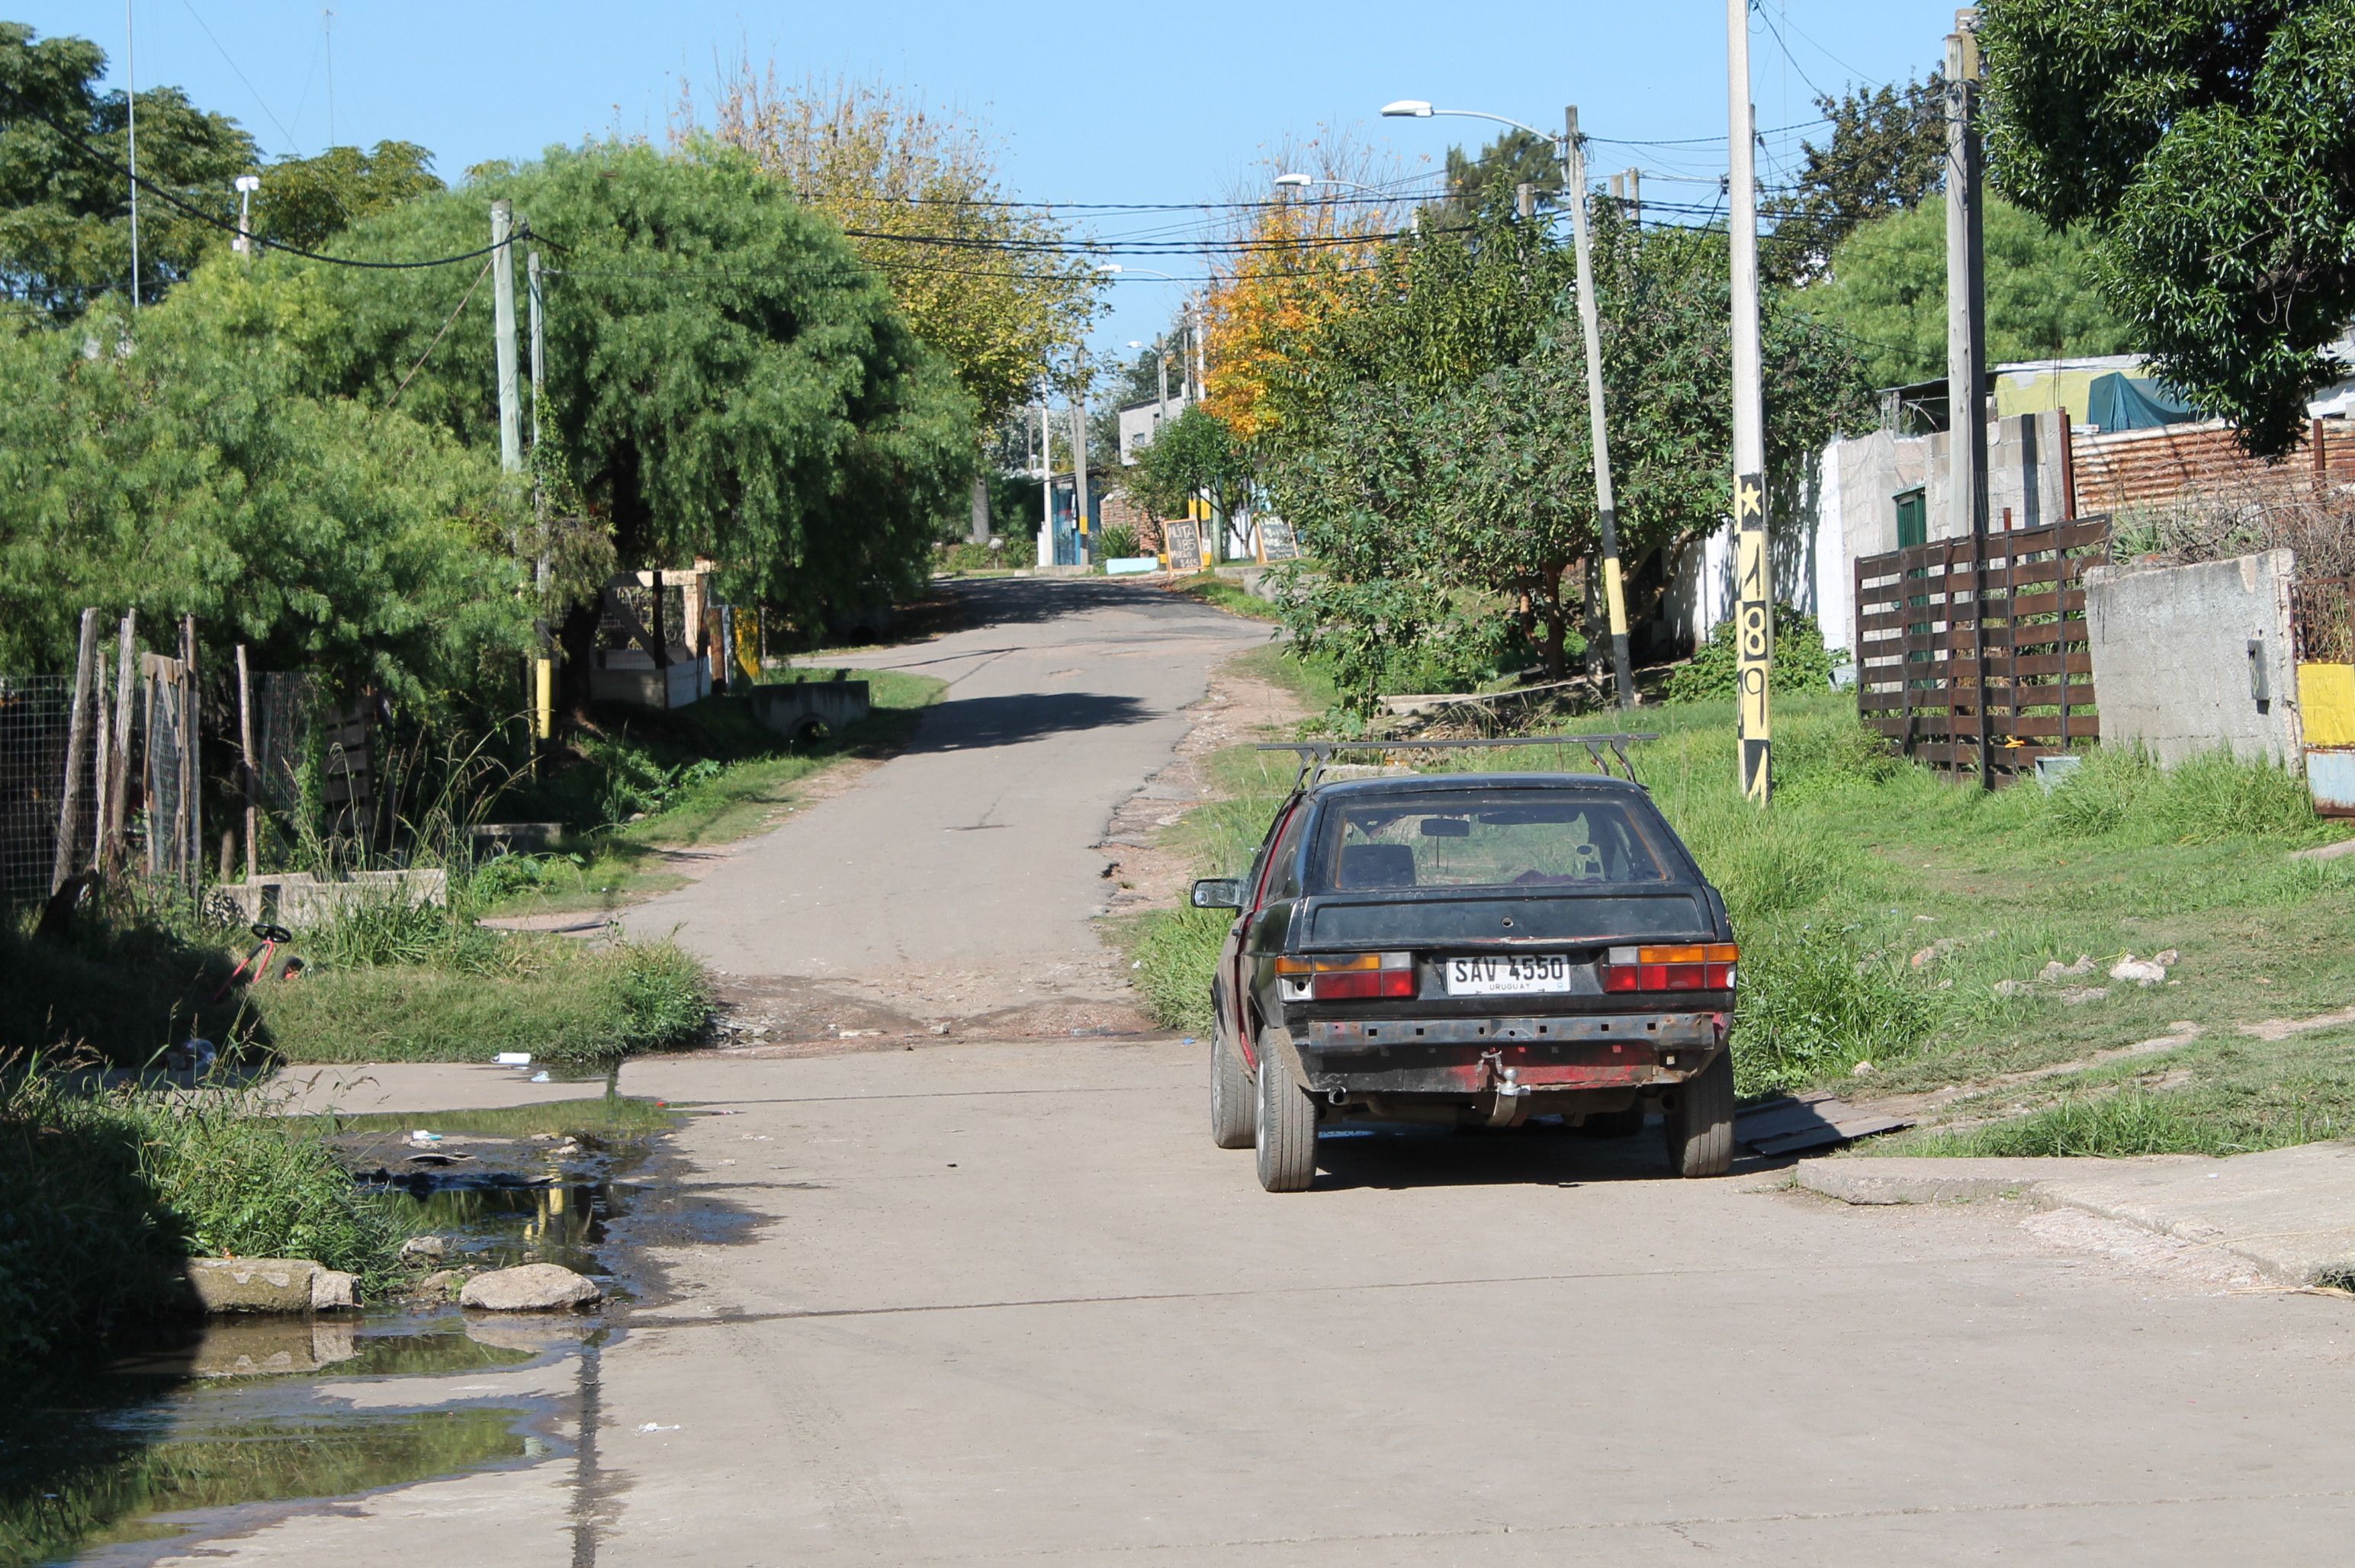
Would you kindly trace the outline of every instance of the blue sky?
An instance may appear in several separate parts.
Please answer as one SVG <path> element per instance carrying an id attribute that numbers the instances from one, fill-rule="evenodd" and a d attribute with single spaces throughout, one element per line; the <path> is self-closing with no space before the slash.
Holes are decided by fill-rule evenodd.
<path id="1" fill-rule="evenodd" d="M 1711 201 L 1726 153 L 1724 7 L 1714 4 L 1498 3 L 1462 11 L 1373 0 L 1345 7 L 1200 0 L 1190 5 L 993 6 L 922 3 L 750 8 L 719 0 L 455 3 L 452 0 L 133 0 L 140 84 L 179 84 L 201 105 L 236 115 L 271 152 L 315 152 L 329 140 L 349 144 L 405 138 L 433 149 L 442 174 L 615 130 L 661 138 L 682 80 L 707 87 L 720 59 L 742 50 L 790 75 L 811 70 L 883 78 L 988 122 L 1004 143 L 1007 183 L 1022 198 L 1071 202 L 1186 202 L 1220 199 L 1282 140 L 1350 127 L 1409 165 L 1493 130 L 1475 120 L 1380 120 L 1380 105 L 1404 97 L 1500 114 L 1550 128 L 1572 101 L 1595 148 L 1595 170 L 1646 167 L 1647 199 Z M 1953 7 L 1903 0 L 1764 0 L 1752 16 L 1753 95 L 1762 129 L 1811 120 L 1813 91 L 1923 74 L 1940 58 Z M 112 0 L 37 0 L 8 13 L 42 32 L 88 36 L 110 51 L 112 86 L 123 83 L 126 9 Z M 1186 289 L 1142 277 L 1115 284 L 1094 345 L 1108 349 L 1157 330 Z M 1795 159 L 1800 133 L 1770 138 L 1768 165 Z M 1199 263 L 1161 261 L 1162 271 L 1195 276 Z M 1687 146 L 1621 145 L 1713 137 Z"/>

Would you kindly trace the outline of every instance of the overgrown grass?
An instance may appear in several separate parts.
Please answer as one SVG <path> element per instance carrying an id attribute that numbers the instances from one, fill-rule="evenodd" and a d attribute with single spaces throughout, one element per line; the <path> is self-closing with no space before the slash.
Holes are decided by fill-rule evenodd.
<path id="1" fill-rule="evenodd" d="M 0 1365 L 19 1365 L 97 1341 L 118 1324 L 169 1307 L 174 1265 L 194 1255 L 295 1256 L 360 1275 L 367 1288 L 389 1277 L 407 1231 L 396 1203 L 359 1194 L 317 1129 L 271 1117 L 256 1094 L 222 1092 L 159 1095 L 129 1088 L 79 1093 L 55 1071 L 19 1056 L 6 1064 L 0 1088 Z"/>
<path id="2" fill-rule="evenodd" d="M 1738 1083 L 1750 1095 L 1832 1084 L 1915 1091 L 2065 1062 L 2196 1024 L 2222 1039 L 2246 1020 L 2316 1014 L 2355 1003 L 2355 955 L 2343 938 L 2355 912 L 2355 863 L 2290 859 L 2288 851 L 2341 835 L 2314 816 L 2301 780 L 2279 768 L 2216 754 L 2165 770 L 2134 751 L 2096 752 L 2050 796 L 2031 784 L 1990 794 L 1903 762 L 1859 724 L 1845 694 L 1777 697 L 1775 804 L 1762 813 L 1737 793 L 1731 704 L 1693 702 L 1561 724 L 1569 732 L 1638 729 L 1659 736 L 1635 752 L 1638 774 L 1727 900 L 1744 954 L 1735 1034 Z M 2069 1101 L 2101 1075 L 2064 1072 L 2034 1091 L 2006 1096 L 2005 1121 L 1924 1147 L 1976 1153 L 2012 1137 L 2023 1147 L 2236 1150 L 2338 1134 L 2355 1121 L 2355 1070 L 2312 1068 L 2319 1045 L 2293 1040 L 2255 1069 L 2245 1053 L 2192 1057 L 2181 1085 L 2105 1090 L 2102 1103 Z M 1213 770 L 1232 797 L 1199 810 L 1172 832 L 1207 876 L 1243 869 L 1289 779 L 1288 767 L 1231 752 Z M 1201 1028 L 1219 921 L 1182 911 L 1137 922 L 1129 936 L 1146 1002 L 1166 1023 Z M 2147 987 L 2106 977 L 2117 959 L 2177 950 L 2168 983 Z M 1457 753 L 1437 766 L 1487 770 L 1555 766 L 1553 758 L 1497 752 Z M 2039 979 L 2049 962 L 2071 965 L 2093 959 L 2079 977 Z"/>

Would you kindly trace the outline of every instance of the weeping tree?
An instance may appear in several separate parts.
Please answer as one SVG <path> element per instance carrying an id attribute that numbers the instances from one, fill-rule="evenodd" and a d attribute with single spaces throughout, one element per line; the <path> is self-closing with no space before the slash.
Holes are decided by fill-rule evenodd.
<path id="1" fill-rule="evenodd" d="M 590 530 L 557 554 L 574 565 L 547 611 L 561 617 L 573 700 L 581 700 L 598 616 L 593 593 L 607 570 L 680 567 L 699 553 L 720 562 L 722 592 L 815 624 L 831 609 L 916 592 L 939 519 L 963 502 L 975 465 L 975 407 L 944 362 L 916 337 L 885 286 L 834 228 L 741 153 L 701 146 L 666 156 L 639 144 L 553 152 L 539 165 L 481 169 L 463 189 L 421 197 L 356 225 L 335 242 L 338 251 L 381 261 L 453 255 L 485 244 L 490 202 L 508 199 L 547 266 L 547 401 L 536 417 L 547 484 L 577 500 Z M 320 388 L 437 425 L 466 446 L 496 450 L 498 431 L 490 285 L 478 263 L 407 272 L 357 271 L 272 257 L 282 287 L 316 291 L 339 329 L 314 344 Z M 514 549 L 527 560 L 549 542 L 526 537 Z"/>

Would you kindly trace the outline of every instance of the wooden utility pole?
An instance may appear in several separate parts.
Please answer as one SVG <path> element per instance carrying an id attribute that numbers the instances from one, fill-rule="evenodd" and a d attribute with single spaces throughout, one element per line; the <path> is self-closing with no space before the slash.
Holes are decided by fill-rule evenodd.
<path id="1" fill-rule="evenodd" d="M 1981 150 L 1977 123 L 1977 10 L 1957 10 L 1955 32 L 1945 38 L 1946 145 L 1945 192 L 1947 279 L 1950 528 L 1971 538 L 1975 570 L 1970 611 L 1978 656 L 1978 776 L 1983 788 L 1993 787 L 1986 691 L 1982 604 L 1987 526 L 1987 453 L 1985 400 L 1985 299 Z M 1950 625 L 1961 620 L 1951 577 L 1947 595 Z"/>
<path id="2" fill-rule="evenodd" d="M 505 472 L 519 473 L 522 467 L 515 290 L 511 237 L 513 224 L 510 202 L 501 198 L 491 205 L 496 348 L 501 466 Z"/>
<path id="3" fill-rule="evenodd" d="M 59 813 L 50 891 L 53 897 L 77 871 L 81 777 L 91 744 L 91 694 L 99 611 L 87 607 L 80 616 L 76 671 L 69 714 L 68 745 Z"/>
<path id="4" fill-rule="evenodd" d="M 120 624 L 117 665 L 116 710 L 114 720 L 113 762 L 108 796 L 108 809 L 103 827 L 107 843 L 113 847 L 112 861 L 118 863 L 126 817 L 136 662 L 136 610 L 124 614 Z M 120 867 L 111 861 L 107 868 L 111 872 Z"/>
<path id="5" fill-rule="evenodd" d="M 182 701 L 179 769 L 182 862 L 192 905 L 201 893 L 202 817 L 197 792 L 201 777 L 201 748 L 202 728 L 197 636 L 195 615 L 184 614 L 181 626 Z"/>
<path id="6" fill-rule="evenodd" d="M 543 403 L 545 380 L 544 293 L 539 253 L 535 246 L 527 251 L 527 270 L 532 423 L 529 447 L 533 461 L 533 498 L 538 543 L 534 585 L 544 597 L 553 576 L 549 542 L 545 475 L 538 457 L 538 438 L 545 415 Z M 547 622 L 539 622 L 540 646 L 530 661 L 529 678 L 532 735 L 535 741 L 544 742 L 552 738 L 553 664 Z M 535 746 L 533 764 L 536 777 L 539 759 Z"/>
<path id="7" fill-rule="evenodd" d="M 1771 667 L 1774 634 L 1771 556 L 1766 478 L 1764 469 L 1763 401 L 1757 275 L 1754 111 L 1751 101 L 1746 0 L 1728 0 L 1732 331 L 1738 730 L 1741 786 L 1745 795 L 1763 807 L 1771 801 Z"/>
<path id="8" fill-rule="evenodd" d="M 1572 213 L 1577 289 L 1586 364 L 1586 378 L 1603 574 L 1618 702 L 1623 710 L 1636 707 L 1608 437 L 1598 310 L 1591 261 L 1585 161 L 1576 106 L 1566 107 L 1564 144 L 1565 192 Z"/>
<path id="9" fill-rule="evenodd" d="M 240 755 L 240 782 L 243 799 L 243 821 L 245 880 L 249 887 L 258 883 L 258 824 L 259 809 L 258 773 L 253 762 L 254 741 L 251 716 L 251 691 L 247 646 L 241 644 L 235 649 Z"/>
<path id="10" fill-rule="evenodd" d="M 1053 565 L 1052 518 L 1053 470 L 1051 457 L 1052 425 L 1050 389 L 1042 384 L 1039 413 L 1041 495 L 1042 498 L 1042 521 L 1038 539 L 1036 566 L 1043 568 Z"/>

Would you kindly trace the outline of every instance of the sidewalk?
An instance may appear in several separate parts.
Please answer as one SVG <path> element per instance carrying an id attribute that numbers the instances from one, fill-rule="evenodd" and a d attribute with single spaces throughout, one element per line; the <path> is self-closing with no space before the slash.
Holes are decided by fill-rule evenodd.
<path id="1" fill-rule="evenodd" d="M 2044 1208 L 2069 1208 L 2134 1224 L 2241 1259 L 2283 1285 L 2344 1285 L 2355 1277 L 2355 1142 L 2323 1142 L 2222 1159 L 2183 1155 L 2134 1158 L 1943 1158 L 1929 1157 L 1828 1157 L 1802 1160 L 1790 1172 L 1796 1185 L 1854 1204 L 1937 1203 L 2017 1197 Z"/>

